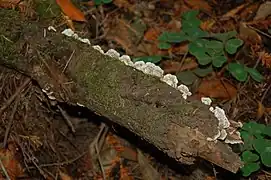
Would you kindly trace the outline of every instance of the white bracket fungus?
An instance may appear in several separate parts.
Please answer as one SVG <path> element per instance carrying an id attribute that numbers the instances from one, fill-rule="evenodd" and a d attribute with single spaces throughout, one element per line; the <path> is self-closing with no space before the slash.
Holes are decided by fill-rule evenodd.
<path id="1" fill-rule="evenodd" d="M 148 62 L 146 63 L 142 61 L 132 62 L 130 57 L 128 55 L 124 55 L 120 56 L 120 53 L 113 49 L 110 49 L 105 53 L 99 45 L 94 45 L 93 48 L 101 53 L 109 56 L 119 60 L 125 64 L 145 73 L 154 76 L 159 77 L 161 81 L 162 81 L 181 92 L 184 99 L 187 99 L 187 97 L 192 95 L 188 87 L 182 84 L 178 86 L 178 80 L 175 75 L 169 74 L 164 75 L 164 71 L 158 66 L 152 63 Z M 243 143 L 242 139 L 241 139 L 240 134 L 236 129 L 238 127 L 231 127 L 231 124 L 227 118 L 224 110 L 216 106 L 215 108 L 211 107 L 209 109 L 214 115 L 218 120 L 218 133 L 212 138 L 208 137 L 207 140 L 212 141 L 222 140 L 226 143 L 234 144 L 239 143 Z M 82 42 L 90 45 L 90 40 L 81 38 L 70 29 L 66 29 L 61 33 L 67 36 L 72 37 Z M 201 98 L 201 102 L 209 106 L 211 105 L 212 101 L 209 97 L 206 97 Z M 234 131 L 231 130 L 234 129 Z"/>

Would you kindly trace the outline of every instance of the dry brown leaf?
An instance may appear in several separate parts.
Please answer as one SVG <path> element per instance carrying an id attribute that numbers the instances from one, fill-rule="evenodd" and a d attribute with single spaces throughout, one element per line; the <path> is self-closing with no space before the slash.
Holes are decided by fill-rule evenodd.
<path id="1" fill-rule="evenodd" d="M 183 66 L 180 62 L 168 60 L 167 61 L 163 61 L 161 64 L 161 65 L 163 69 L 166 74 L 169 73 L 175 73 L 187 70 L 190 70 L 195 68 L 198 67 L 198 63 L 194 60 L 192 60 L 188 62 L 183 64 Z"/>
<path id="2" fill-rule="evenodd" d="M 200 26 L 203 31 L 210 31 L 208 30 L 212 29 L 213 25 L 217 22 L 213 19 L 209 19 L 207 20 L 203 22 L 202 22 Z"/>
<path id="3" fill-rule="evenodd" d="M 261 61 L 264 66 L 270 68 L 271 66 L 271 54 L 270 53 L 262 52 L 257 53 L 259 54 L 259 57 L 261 57 Z"/>
<path id="4" fill-rule="evenodd" d="M 61 179 L 62 180 L 72 180 L 72 178 L 68 175 L 65 173 L 61 171 L 59 171 L 59 175 Z"/>
<path id="5" fill-rule="evenodd" d="M 249 5 L 240 12 L 239 19 L 243 19 L 241 20 L 245 22 L 248 20 L 251 20 L 252 17 L 254 17 L 255 13 L 257 10 L 259 6 L 259 3 L 253 3 Z"/>
<path id="6" fill-rule="evenodd" d="M 144 40 L 151 41 L 157 41 L 157 39 L 161 32 L 159 29 L 155 28 L 150 28 L 145 32 L 144 36 Z"/>
<path id="7" fill-rule="evenodd" d="M 145 180 L 156 180 L 161 178 L 160 174 L 158 172 L 149 162 L 149 161 L 139 149 L 137 151 L 138 157 L 138 161 L 142 175 L 142 179 Z"/>
<path id="8" fill-rule="evenodd" d="M 263 116 L 265 112 L 265 108 L 263 104 L 259 101 L 258 102 L 258 107 L 257 112 L 257 116 L 256 117 L 258 121 L 262 116 Z"/>
<path id="9" fill-rule="evenodd" d="M 14 180 L 18 178 L 19 177 L 24 175 L 24 172 L 22 167 L 18 160 L 16 158 L 16 148 L 14 144 L 9 144 L 7 149 L 0 149 L 0 158 L 5 169 L 10 178 L 10 179 Z M 6 179 L 2 173 L 0 173 L 0 179 Z"/>
<path id="10" fill-rule="evenodd" d="M 203 95 L 206 97 L 216 98 L 223 99 L 231 99 L 236 96 L 237 91 L 235 87 L 229 83 L 220 79 L 204 79 L 201 83 L 198 89 L 198 93 L 201 95 Z"/>
<path id="11" fill-rule="evenodd" d="M 115 5 L 119 8 L 129 9 L 127 10 L 132 11 L 133 7 L 133 3 L 132 5 L 128 0 L 115 0 L 113 1 L 114 5 Z"/>
<path id="12" fill-rule="evenodd" d="M 82 22 L 86 22 L 86 20 L 84 14 L 69 0 L 56 0 L 57 3 L 65 14 L 72 20 Z"/>
<path id="13" fill-rule="evenodd" d="M 240 33 L 240 38 L 247 42 L 254 44 L 261 44 L 262 42 L 261 36 L 254 30 L 248 27 L 245 23 L 241 22 L 240 24 L 239 33 L 240 31 L 239 35 Z"/>
<path id="14" fill-rule="evenodd" d="M 213 12 L 212 11 L 212 8 L 211 7 L 208 3 L 207 1 L 203 0 L 185 0 L 184 2 L 193 9 L 199 9 L 204 10 L 209 13 Z"/>
<path id="15" fill-rule="evenodd" d="M 0 0 L 0 7 L 5 8 L 14 8 L 18 5 L 21 0 Z"/>
<path id="16" fill-rule="evenodd" d="M 229 11 L 225 14 L 222 16 L 222 19 L 226 18 L 224 19 L 230 18 L 234 18 L 236 15 L 237 14 L 241 11 L 246 7 L 248 3 L 244 4 L 243 4 Z"/>
<path id="17" fill-rule="evenodd" d="M 269 1 L 268 1 L 264 3 L 260 5 L 260 6 L 257 12 L 255 18 L 254 16 L 254 20 L 257 20 L 264 19 L 270 15 L 271 13 L 271 2 Z"/>
<path id="18" fill-rule="evenodd" d="M 269 114 L 271 115 L 271 106 L 270 108 L 266 108 L 265 111 Z"/>
<path id="19" fill-rule="evenodd" d="M 124 167 L 122 163 L 120 166 L 120 178 L 118 179 L 123 180 L 133 180 L 134 178 L 128 174 L 130 174 L 130 173 L 128 169 L 129 168 Z"/>
<path id="20" fill-rule="evenodd" d="M 177 46 L 173 46 L 171 49 L 171 52 L 175 54 L 185 54 L 188 50 L 188 43 L 181 43 L 181 44 Z"/>

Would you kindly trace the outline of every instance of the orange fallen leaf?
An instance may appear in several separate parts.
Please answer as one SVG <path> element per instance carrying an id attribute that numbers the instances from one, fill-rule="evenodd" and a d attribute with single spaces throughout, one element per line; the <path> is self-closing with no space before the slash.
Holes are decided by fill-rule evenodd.
<path id="1" fill-rule="evenodd" d="M 144 36 L 144 40 L 151 41 L 156 41 L 158 37 L 161 32 L 161 31 L 156 28 L 150 28 L 145 32 Z"/>
<path id="2" fill-rule="evenodd" d="M 237 91 L 235 87 L 229 83 L 220 79 L 204 79 L 201 83 L 198 89 L 198 93 L 205 96 L 213 98 L 226 99 L 230 99 L 232 98 L 236 95 Z"/>
<path id="3" fill-rule="evenodd" d="M 212 8 L 211 7 L 208 3 L 207 1 L 203 0 L 185 0 L 184 2 L 193 9 L 199 9 L 204 10 L 209 13 L 213 12 L 212 11 Z"/>
<path id="4" fill-rule="evenodd" d="M 258 103 L 257 116 L 256 115 L 257 119 L 258 120 L 263 116 L 265 112 L 265 108 L 263 104 L 259 101 Z"/>
<path id="5" fill-rule="evenodd" d="M 56 0 L 57 3 L 65 14 L 72 20 L 82 22 L 86 22 L 86 20 L 84 14 L 75 6 L 74 5 L 70 0 Z"/>
<path id="6" fill-rule="evenodd" d="M 72 178 L 68 175 L 65 173 L 61 171 L 59 171 L 59 175 L 61 180 L 72 180 Z"/>
<path id="7" fill-rule="evenodd" d="M 262 58 L 260 59 L 262 63 L 265 67 L 269 67 L 270 69 L 271 65 L 271 54 L 270 53 L 262 52 L 257 53 L 260 55 L 258 56 Z"/>
<path id="8" fill-rule="evenodd" d="M 0 149 L 0 158 L 5 169 L 11 180 L 12 179 L 16 179 L 20 176 L 23 176 L 24 174 L 23 168 L 22 167 L 18 160 L 16 158 L 16 148 L 14 144 L 9 144 L 7 149 Z M 4 177 L 0 172 L 0 179 L 7 179 L 5 178 Z"/>

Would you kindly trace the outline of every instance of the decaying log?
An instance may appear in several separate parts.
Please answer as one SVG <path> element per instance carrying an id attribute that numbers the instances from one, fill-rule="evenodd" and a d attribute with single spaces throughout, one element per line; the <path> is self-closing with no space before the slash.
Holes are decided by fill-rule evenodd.
<path id="1" fill-rule="evenodd" d="M 132 132 L 141 137 L 181 163 L 191 164 L 195 157 L 201 157 L 232 172 L 236 172 L 242 164 L 238 155 L 232 152 L 228 145 L 218 142 L 217 143 L 206 141 L 207 137 L 213 137 L 217 132 L 218 121 L 208 109 L 208 106 L 196 101 L 185 101 L 182 97 L 180 92 L 161 81 L 157 78 L 143 73 L 128 66 L 116 59 L 106 56 L 95 50 L 89 45 L 78 42 L 59 33 L 51 32 L 47 32 L 44 38 L 44 27 L 34 22 L 32 23 L 22 21 L 14 13 L 7 18 L 6 14 L 12 14 L 8 11 L 4 10 L 0 10 L 1 54 L 1 59 L 0 64 L 17 69 L 37 81 L 41 88 L 48 92 L 52 92 L 57 101 L 72 104 L 80 103 L 91 110 L 128 129 Z M 62 71 L 69 60 L 69 64 L 65 72 Z"/>

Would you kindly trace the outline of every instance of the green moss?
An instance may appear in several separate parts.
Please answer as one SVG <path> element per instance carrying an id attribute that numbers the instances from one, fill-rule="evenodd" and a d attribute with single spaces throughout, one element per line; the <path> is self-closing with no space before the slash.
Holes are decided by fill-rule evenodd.
<path id="1" fill-rule="evenodd" d="M 40 19 L 44 20 L 49 19 L 47 20 L 54 18 L 59 17 L 61 13 L 61 9 L 60 8 L 56 2 L 55 0 L 35 0 L 36 7 L 35 8 L 36 11 Z"/>

